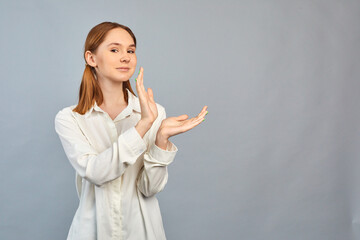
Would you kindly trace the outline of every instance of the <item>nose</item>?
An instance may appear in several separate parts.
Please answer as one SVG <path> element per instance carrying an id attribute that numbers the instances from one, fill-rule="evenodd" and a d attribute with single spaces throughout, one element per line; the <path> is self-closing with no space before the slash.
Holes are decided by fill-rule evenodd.
<path id="1" fill-rule="evenodd" d="M 124 53 L 120 59 L 121 62 L 129 62 L 130 60 L 129 54 L 127 53 L 125 53 L 125 55 Z"/>

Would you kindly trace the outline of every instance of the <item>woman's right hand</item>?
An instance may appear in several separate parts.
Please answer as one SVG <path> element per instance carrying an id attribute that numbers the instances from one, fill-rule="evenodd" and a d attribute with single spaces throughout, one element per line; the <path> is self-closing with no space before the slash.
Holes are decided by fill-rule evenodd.
<path id="1" fill-rule="evenodd" d="M 158 115 L 157 107 L 155 102 L 154 99 L 153 92 L 151 88 L 148 88 L 148 89 L 147 93 L 143 83 L 143 67 L 140 67 L 140 70 L 138 76 L 135 80 L 136 80 L 136 88 L 139 98 L 140 105 L 141 109 L 141 118 L 139 122 L 142 122 L 141 126 L 145 126 L 144 127 L 146 131 L 149 130 L 153 123 L 156 119 Z M 140 133 L 142 136 L 143 137 L 143 133 Z"/>

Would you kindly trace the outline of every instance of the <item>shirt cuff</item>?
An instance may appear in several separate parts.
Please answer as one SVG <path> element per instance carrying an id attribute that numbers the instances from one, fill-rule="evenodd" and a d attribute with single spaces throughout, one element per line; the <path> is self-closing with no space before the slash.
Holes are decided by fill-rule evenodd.
<path id="1" fill-rule="evenodd" d="M 121 140 L 125 143 L 135 156 L 136 155 L 141 155 L 147 148 L 146 142 L 145 141 L 140 135 L 134 126 L 130 128 L 121 134 L 120 134 L 119 138 L 123 138 Z"/>
<path id="2" fill-rule="evenodd" d="M 151 145 L 148 153 L 149 157 L 146 157 L 145 160 L 149 162 L 155 163 L 161 165 L 168 165 L 173 161 L 178 150 L 178 148 L 172 142 L 168 141 L 168 144 L 166 150 L 163 149 L 159 147 L 154 143 Z"/>

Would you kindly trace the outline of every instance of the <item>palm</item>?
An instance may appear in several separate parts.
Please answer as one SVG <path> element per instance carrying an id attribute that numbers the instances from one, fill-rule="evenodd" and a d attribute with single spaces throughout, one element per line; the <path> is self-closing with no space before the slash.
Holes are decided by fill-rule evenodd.
<path id="1" fill-rule="evenodd" d="M 140 68 L 140 72 L 137 79 L 136 86 L 137 92 L 138 92 L 141 110 L 141 119 L 146 120 L 152 123 L 154 122 L 158 115 L 157 107 L 155 102 L 154 99 L 153 92 L 151 88 L 148 88 L 148 92 L 147 93 L 143 83 L 143 68 Z"/>
<path id="2" fill-rule="evenodd" d="M 201 123 L 204 119 L 204 117 L 207 113 L 206 108 L 207 110 L 207 106 L 204 106 L 202 110 L 198 115 L 198 116 L 188 119 L 188 115 L 181 115 L 177 117 L 169 117 L 163 120 L 159 129 L 160 132 L 161 130 L 162 135 L 169 137 L 177 135 L 177 134 L 185 132 L 193 128 Z"/>

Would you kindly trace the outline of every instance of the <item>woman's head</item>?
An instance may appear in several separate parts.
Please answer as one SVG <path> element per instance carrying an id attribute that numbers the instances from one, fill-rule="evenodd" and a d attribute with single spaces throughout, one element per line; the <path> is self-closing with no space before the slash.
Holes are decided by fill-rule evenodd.
<path id="1" fill-rule="evenodd" d="M 79 92 L 79 103 L 73 111 L 83 114 L 87 112 L 96 101 L 99 106 L 103 101 L 103 97 L 99 83 L 99 80 L 105 79 L 118 82 L 123 82 L 123 89 L 125 101 L 127 102 L 128 98 L 126 89 L 128 89 L 134 94 L 135 94 L 131 87 L 129 79 L 134 73 L 137 61 L 135 52 L 136 46 L 136 39 L 131 29 L 126 26 L 113 22 L 104 22 L 97 25 L 91 29 L 85 41 L 84 50 L 85 68 Z M 126 71 L 119 69 L 117 69 L 121 67 L 126 67 L 130 69 Z"/>

